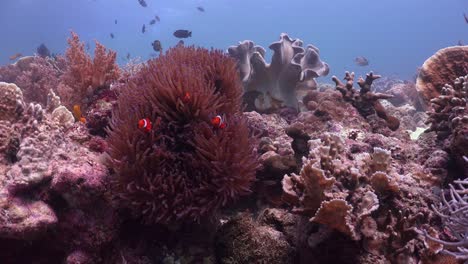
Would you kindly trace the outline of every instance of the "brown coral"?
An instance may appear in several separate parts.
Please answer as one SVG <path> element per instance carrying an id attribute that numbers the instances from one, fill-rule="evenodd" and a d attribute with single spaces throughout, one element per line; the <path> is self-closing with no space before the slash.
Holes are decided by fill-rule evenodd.
<path id="1" fill-rule="evenodd" d="M 150 223 L 168 223 L 179 220 L 184 221 L 200 220 L 241 195 L 249 193 L 249 187 L 254 179 L 257 166 L 257 160 L 250 141 L 248 127 L 241 113 L 241 99 L 242 89 L 238 80 L 234 61 L 221 52 L 191 47 L 178 47 L 168 51 L 165 55 L 148 63 L 122 91 L 112 118 L 108 141 L 111 167 L 116 171 L 114 194 L 124 205 L 130 207 L 135 215 Z M 149 118 L 153 124 L 154 129 L 147 134 L 137 128 L 138 119 Z M 210 125 L 211 118 L 218 114 L 224 115 L 227 125 L 223 130 Z M 187 92 L 191 98 L 183 99 Z"/>
<path id="2" fill-rule="evenodd" d="M 392 98 L 392 95 L 380 93 L 372 92 L 371 87 L 373 81 L 381 77 L 380 75 L 375 75 L 371 72 L 367 74 L 366 79 L 359 77 L 358 84 L 361 89 L 358 91 L 353 87 L 354 77 L 354 73 L 345 72 L 345 76 L 346 84 L 342 83 L 335 75 L 332 78 L 336 85 L 336 89 L 342 93 L 344 99 L 352 104 L 359 112 L 364 117 L 376 114 L 387 122 L 387 126 L 392 130 L 397 130 L 399 126 L 399 121 L 395 117 L 388 115 L 379 100 L 384 99 Z"/>
<path id="3" fill-rule="evenodd" d="M 468 64 L 466 63 L 468 60 L 468 46 L 454 46 L 442 49 L 438 51 L 432 56 L 425 61 L 419 73 L 416 84 L 416 88 L 424 100 L 427 102 L 441 94 L 442 88 L 445 84 L 453 85 L 453 81 L 459 76 L 462 76 L 468 73 Z"/>

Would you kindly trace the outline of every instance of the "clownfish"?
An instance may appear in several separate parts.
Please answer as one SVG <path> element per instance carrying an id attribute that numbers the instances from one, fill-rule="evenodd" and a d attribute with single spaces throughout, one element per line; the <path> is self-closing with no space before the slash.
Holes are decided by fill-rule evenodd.
<path id="1" fill-rule="evenodd" d="M 218 115 L 214 117 L 211 120 L 211 124 L 216 128 L 222 129 L 226 127 L 226 125 L 225 121 L 222 116 Z"/>
<path id="2" fill-rule="evenodd" d="M 191 97 L 189 92 L 185 92 L 185 94 L 182 100 L 184 103 L 188 103 L 189 102 Z"/>
<path id="3" fill-rule="evenodd" d="M 147 133 L 151 131 L 152 127 L 152 124 L 149 118 L 143 118 L 145 119 L 140 119 L 138 122 L 138 128 L 142 130 Z"/>
<path id="4" fill-rule="evenodd" d="M 81 105 L 74 105 L 73 108 L 73 116 L 74 116 L 76 121 L 78 121 L 82 123 L 86 123 L 86 119 L 87 118 L 83 117 L 82 112 L 80 106 Z"/>

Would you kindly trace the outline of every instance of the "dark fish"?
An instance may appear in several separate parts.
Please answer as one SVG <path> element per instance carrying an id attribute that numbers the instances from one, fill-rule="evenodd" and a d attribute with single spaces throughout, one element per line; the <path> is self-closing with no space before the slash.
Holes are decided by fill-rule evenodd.
<path id="1" fill-rule="evenodd" d="M 180 38 L 187 38 L 192 36 L 192 32 L 188 30 L 176 30 L 173 34 L 175 37 Z"/>
<path id="2" fill-rule="evenodd" d="M 37 47 L 36 51 L 39 56 L 43 58 L 50 57 L 51 55 L 49 50 L 45 45 L 45 44 L 41 43 L 43 44 L 41 44 Z"/>
<path id="3" fill-rule="evenodd" d="M 142 33 L 145 33 L 146 32 L 146 28 L 145 24 L 143 24 L 142 29 Z"/>
<path id="4" fill-rule="evenodd" d="M 459 40 L 457 44 L 459 45 L 457 46 L 464 46 L 463 42 L 460 40 Z"/>
<path id="5" fill-rule="evenodd" d="M 153 18 L 149 23 L 150 25 L 154 25 L 156 22 L 155 18 L 154 20 Z"/>
<path id="6" fill-rule="evenodd" d="M 468 23 L 468 17 L 464 12 L 463 16 L 464 15 L 465 22 Z"/>
<path id="7" fill-rule="evenodd" d="M 110 33 L 110 37 L 113 39 L 114 38 L 114 34 L 112 33 Z"/>
<path id="8" fill-rule="evenodd" d="M 199 6 L 196 8 L 201 12 L 205 12 L 205 9 L 203 7 Z"/>
<path id="9" fill-rule="evenodd" d="M 116 25 L 118 21 L 117 20 L 116 18 L 114 22 Z"/>
<path id="10" fill-rule="evenodd" d="M 179 41 L 176 46 L 183 46 L 184 45 L 184 41 L 183 40 L 179 40 Z"/>
<path id="11" fill-rule="evenodd" d="M 155 17 L 155 18 L 157 22 L 160 22 L 160 18 L 157 14 Z"/>
<path id="12" fill-rule="evenodd" d="M 130 53 L 127 53 L 126 58 L 128 60 L 130 60 Z"/>
<path id="13" fill-rule="evenodd" d="M 138 2 L 139 2 L 141 6 L 146 7 L 147 7 L 147 4 L 145 0 L 138 0 Z"/>
<path id="14" fill-rule="evenodd" d="M 154 51 L 158 52 L 162 52 L 162 46 L 160 41 L 159 40 L 155 40 L 151 45 L 152 45 Z"/>
<path id="15" fill-rule="evenodd" d="M 90 46 L 89 42 L 86 42 L 86 50 L 90 50 Z"/>
<path id="16" fill-rule="evenodd" d="M 369 63 L 368 59 L 362 56 L 358 56 L 360 57 L 356 57 L 354 61 L 355 61 L 355 63 L 359 66 L 365 66 L 369 65 Z"/>

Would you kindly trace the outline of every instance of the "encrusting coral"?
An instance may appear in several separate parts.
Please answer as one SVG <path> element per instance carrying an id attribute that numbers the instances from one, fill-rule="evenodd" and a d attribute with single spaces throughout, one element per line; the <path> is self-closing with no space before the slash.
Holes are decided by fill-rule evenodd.
<path id="1" fill-rule="evenodd" d="M 232 46 L 228 48 L 228 54 L 237 60 L 241 79 L 244 86 L 244 97 L 247 103 L 247 110 L 254 110 L 262 112 L 273 110 L 282 106 L 287 106 L 298 110 L 298 103 L 296 95 L 297 88 L 308 89 L 315 89 L 316 85 L 315 78 L 328 75 L 329 69 L 329 65 L 319 59 L 319 49 L 312 45 L 308 45 L 304 49 L 303 42 L 299 39 L 291 39 L 287 34 L 281 33 L 279 41 L 273 43 L 268 47 L 274 51 L 270 65 L 265 60 L 265 49 L 260 46 L 255 46 L 254 42 L 247 40 L 241 42 L 236 46 Z"/>
<path id="2" fill-rule="evenodd" d="M 371 86 L 374 80 L 380 78 L 380 75 L 375 75 L 371 72 L 367 74 L 366 79 L 359 77 L 358 84 L 360 87 L 359 91 L 353 87 L 354 77 L 354 73 L 346 72 L 344 79 L 347 84 L 343 84 L 335 75 L 332 78 L 336 85 L 336 89 L 342 93 L 344 100 L 350 102 L 359 112 L 362 116 L 366 117 L 375 114 L 386 121 L 389 128 L 394 131 L 398 129 L 399 125 L 399 120 L 392 116 L 388 115 L 379 100 L 391 98 L 394 96 L 386 94 L 373 92 L 371 90 Z"/>
<path id="3" fill-rule="evenodd" d="M 241 100 L 242 88 L 237 76 L 234 61 L 220 52 L 190 47 L 177 47 L 170 50 L 163 56 L 149 62 L 121 92 L 116 109 L 113 113 L 108 141 L 109 145 L 110 162 L 116 173 L 114 188 L 114 195 L 137 216 L 147 223 L 168 223 L 198 220 L 211 215 L 219 208 L 243 194 L 248 194 L 258 166 L 256 155 L 253 151 L 246 122 L 241 113 Z M 146 132 L 137 129 L 138 120 L 147 118 L 153 123 L 153 130 Z M 210 120 L 217 115 L 223 115 L 226 123 L 224 128 L 214 127 Z"/>
<path id="4" fill-rule="evenodd" d="M 428 103 L 434 98 L 440 95 L 442 89 L 445 84 L 453 85 L 453 80 L 460 76 L 463 76 L 468 73 L 468 66 L 466 62 L 468 61 L 468 46 L 455 46 L 444 48 L 438 51 L 432 56 L 425 61 L 420 70 L 416 83 L 416 88 L 424 100 Z"/>

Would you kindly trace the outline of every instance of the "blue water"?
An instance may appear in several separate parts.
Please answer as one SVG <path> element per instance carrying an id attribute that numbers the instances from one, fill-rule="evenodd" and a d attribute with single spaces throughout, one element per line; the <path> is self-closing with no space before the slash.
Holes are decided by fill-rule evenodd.
<path id="1" fill-rule="evenodd" d="M 18 52 L 24 55 L 33 54 L 40 43 L 45 43 L 53 53 L 63 53 L 66 47 L 66 40 L 71 29 L 78 33 L 83 41 L 91 42 L 95 39 L 118 52 L 119 63 L 124 64 L 127 52 L 133 57 L 139 56 L 146 61 L 153 52 L 150 42 L 158 38 L 165 49 L 176 44 L 178 40 L 171 34 L 178 29 L 188 29 L 193 31 L 193 37 L 184 41 L 189 44 L 225 49 L 241 40 L 249 39 L 267 48 L 270 43 L 277 40 L 281 32 L 289 33 L 290 37 L 302 39 L 305 44 L 313 44 L 319 47 L 322 59 L 331 66 L 330 75 L 319 80 L 329 82 L 331 75 L 342 76 L 345 70 L 354 70 L 360 75 L 371 69 L 384 75 L 396 75 L 404 79 L 412 77 L 419 66 L 438 49 L 454 45 L 460 40 L 468 44 L 468 27 L 463 18 L 463 12 L 468 13 L 468 0 L 355 0 L 289 0 L 285 1 L 263 0 L 208 0 L 200 1 L 178 0 L 147 0 L 148 8 L 141 7 L 136 0 L 0 0 L 0 64 L 10 63 L 8 57 Z M 355 66 L 353 59 L 358 56 L 366 56 L 371 64 L 366 67 Z M 162 20 L 153 26 L 147 25 L 156 14 Z M 141 27 L 145 22 L 147 30 L 146 34 L 141 34 Z M 196 6 L 203 6 L 207 12 L 197 11 Z M 115 35 L 115 39 L 110 39 L 110 33 Z M 114 24 L 116 18 L 119 24 Z"/>

